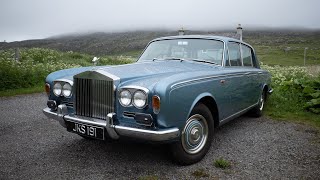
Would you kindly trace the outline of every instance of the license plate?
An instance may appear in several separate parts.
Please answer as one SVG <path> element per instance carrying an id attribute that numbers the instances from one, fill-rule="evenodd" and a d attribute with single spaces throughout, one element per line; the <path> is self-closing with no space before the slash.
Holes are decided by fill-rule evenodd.
<path id="1" fill-rule="evenodd" d="M 92 137 L 92 138 L 104 140 L 104 129 L 103 127 L 99 127 L 86 124 L 76 123 L 72 122 L 68 122 L 67 130 L 85 136 Z"/>

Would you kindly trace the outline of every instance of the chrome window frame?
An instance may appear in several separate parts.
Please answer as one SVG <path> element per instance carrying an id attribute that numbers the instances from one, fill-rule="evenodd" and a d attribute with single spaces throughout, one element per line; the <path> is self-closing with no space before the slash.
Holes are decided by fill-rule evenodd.
<path id="1" fill-rule="evenodd" d="M 225 41 L 221 39 L 211 38 L 195 38 L 182 37 L 178 38 L 172 38 L 172 39 L 170 38 L 166 39 L 154 40 L 150 42 L 149 42 L 140 55 L 136 62 L 143 61 L 145 60 L 140 60 L 141 57 L 145 51 L 150 45 L 151 43 L 159 41 L 172 40 L 177 40 L 182 39 L 180 40 L 187 39 L 193 39 L 206 40 L 210 40 L 219 41 L 223 43 L 223 49 L 222 58 L 220 64 L 215 64 L 213 65 L 218 65 L 223 67 L 224 66 L 225 56 L 224 52 L 226 51 L 226 43 Z"/>

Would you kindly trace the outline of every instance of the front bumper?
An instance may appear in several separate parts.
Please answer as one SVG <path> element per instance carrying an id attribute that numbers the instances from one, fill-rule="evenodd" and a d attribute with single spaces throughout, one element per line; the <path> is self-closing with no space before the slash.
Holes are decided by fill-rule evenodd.
<path id="1" fill-rule="evenodd" d="M 66 121 L 76 122 L 77 123 L 81 123 L 103 127 L 105 128 L 109 136 L 113 139 L 117 139 L 121 136 L 130 137 L 132 138 L 158 142 L 162 141 L 166 141 L 175 139 L 179 137 L 180 133 L 179 129 L 175 127 L 162 130 L 149 130 L 123 126 L 113 124 L 115 115 L 114 113 L 108 113 L 108 120 L 101 120 L 99 119 L 82 117 L 70 115 L 68 113 L 67 107 L 64 105 L 59 105 L 57 111 L 53 111 L 49 108 L 43 109 L 43 112 L 48 118 L 57 120 L 62 126 L 66 128 Z"/>

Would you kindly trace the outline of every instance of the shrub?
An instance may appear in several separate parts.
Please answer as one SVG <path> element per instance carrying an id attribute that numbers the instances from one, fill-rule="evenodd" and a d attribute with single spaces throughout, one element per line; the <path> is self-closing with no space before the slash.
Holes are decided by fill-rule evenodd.
<path id="1" fill-rule="evenodd" d="M 14 55 L 14 50 L 12 49 L 4 51 L 0 51 L 0 91 L 12 89 L 23 88 L 27 88 L 37 86 L 43 83 L 46 76 L 50 73 L 58 70 L 76 67 L 85 66 L 92 66 L 92 56 L 86 54 L 76 53 L 70 51 L 65 53 L 59 52 L 54 50 L 38 48 L 33 48 L 29 49 L 20 49 L 20 60 L 15 62 Z M 128 57 L 116 56 L 118 57 L 101 57 L 102 61 L 98 65 L 113 64 L 121 64 L 128 63 L 132 62 L 132 58 Z"/>
<path id="2" fill-rule="evenodd" d="M 271 98 L 277 103 L 272 104 L 276 106 L 281 106 L 288 111 L 295 111 L 304 109 L 314 113 L 320 114 L 320 74 L 309 74 L 306 67 L 289 66 L 287 67 L 262 65 L 261 67 L 267 70 L 271 73 L 272 77 L 272 85 L 275 91 Z"/>

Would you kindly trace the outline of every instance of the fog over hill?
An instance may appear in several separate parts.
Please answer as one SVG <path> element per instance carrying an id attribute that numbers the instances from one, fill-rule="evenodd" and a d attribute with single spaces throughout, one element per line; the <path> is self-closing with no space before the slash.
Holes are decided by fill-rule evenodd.
<path id="1" fill-rule="evenodd" d="M 4 42 L 0 42 L 0 50 L 4 50 L 12 48 L 29 48 L 36 47 L 54 49 L 62 51 L 70 51 L 81 52 L 96 55 L 118 54 L 130 51 L 142 50 L 150 40 L 159 37 L 177 35 L 178 31 L 154 30 L 150 30 L 148 31 L 138 31 L 126 32 L 108 33 L 102 32 L 78 34 L 71 34 L 56 36 L 44 39 L 28 40 L 8 43 Z M 295 41 L 301 39 L 301 41 L 310 38 L 320 38 L 320 30 L 291 30 L 281 29 L 273 30 L 256 30 L 244 31 L 244 41 L 254 44 L 284 44 L 292 42 L 292 37 L 294 37 Z M 235 30 L 228 30 L 222 31 L 186 31 L 186 34 L 209 34 L 227 36 L 235 36 Z"/>

